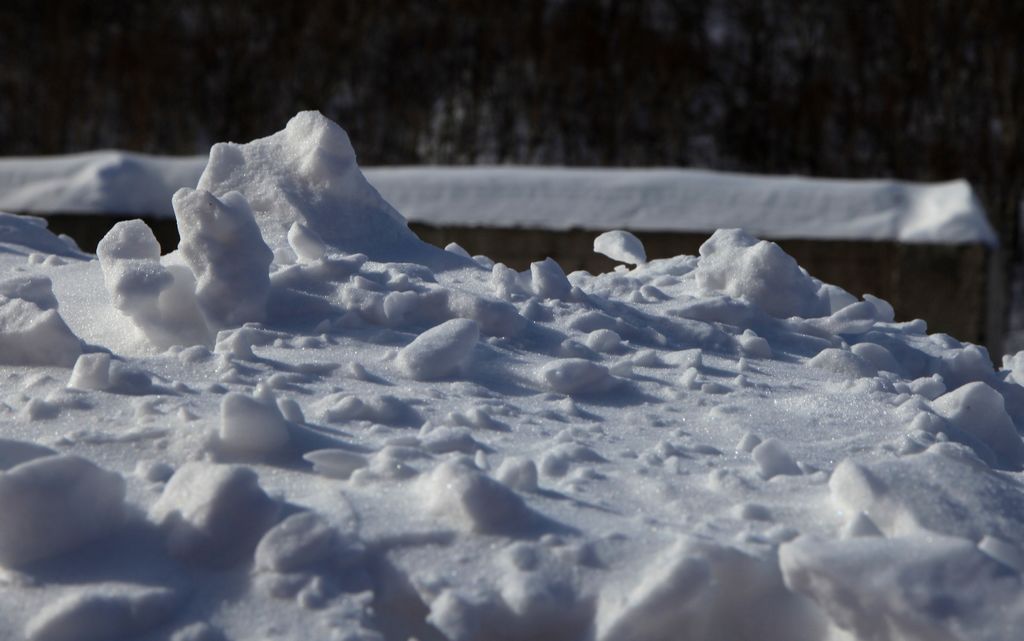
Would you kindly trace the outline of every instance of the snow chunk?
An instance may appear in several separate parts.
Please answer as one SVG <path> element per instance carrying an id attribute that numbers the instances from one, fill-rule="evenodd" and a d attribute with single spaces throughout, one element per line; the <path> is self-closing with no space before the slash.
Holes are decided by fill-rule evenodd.
<path id="1" fill-rule="evenodd" d="M 111 386 L 110 376 L 111 354 L 101 352 L 81 355 L 76 361 L 67 386 L 74 389 L 89 390 L 107 390 Z"/>
<path id="2" fill-rule="evenodd" d="M 195 279 L 188 269 L 180 265 L 163 266 L 160 261 L 160 247 L 150 228 L 141 220 L 128 220 L 115 224 L 97 245 L 97 254 L 102 269 L 105 284 L 113 300 L 114 306 L 131 320 L 155 346 L 163 348 L 178 344 L 189 345 L 210 343 L 210 333 L 200 313 L 195 297 Z"/>
<path id="3" fill-rule="evenodd" d="M 77 456 L 55 455 L 30 460 L 0 474 L 0 526 L 0 564 L 15 567 L 63 553 L 104 535 L 120 525 L 123 518 L 125 483 L 119 474 L 101 469 L 91 462 Z"/>
<path id="4" fill-rule="evenodd" d="M 58 309 L 58 302 L 52 291 L 52 282 L 50 278 L 42 275 L 20 275 L 0 281 L 0 297 L 12 299 L 21 299 L 32 303 L 43 310 Z"/>
<path id="5" fill-rule="evenodd" d="M 622 340 L 620 335 L 614 331 L 609 329 L 599 329 L 589 333 L 585 341 L 587 347 L 597 352 L 613 352 L 622 348 Z"/>
<path id="6" fill-rule="evenodd" d="M 173 203 L 180 239 L 179 248 L 180 254 L 196 278 L 196 298 L 210 326 L 217 328 L 237 327 L 247 321 L 264 321 L 270 288 L 269 268 L 274 256 L 264 241 L 248 203 L 239 192 L 229 192 L 218 198 L 208 191 L 184 188 L 174 194 Z"/>
<path id="7" fill-rule="evenodd" d="M 262 533 L 271 526 L 276 519 L 279 507 L 259 486 L 257 476 L 250 468 L 199 462 L 188 462 L 181 466 L 167 483 L 161 496 L 152 506 L 149 517 L 166 531 L 168 547 L 172 554 L 196 562 L 212 565 L 225 565 L 238 561 L 251 550 Z"/>
<path id="8" fill-rule="evenodd" d="M 874 365 L 865 358 L 855 353 L 837 348 L 827 348 L 808 361 L 809 366 L 831 373 L 842 379 L 850 380 L 877 375 L 877 370 Z"/>
<path id="9" fill-rule="evenodd" d="M 941 396 L 933 402 L 935 410 L 959 429 L 975 437 L 985 444 L 994 454 L 999 465 L 1014 470 L 1020 470 L 1024 464 L 1024 444 L 1017 432 L 1012 420 L 1006 411 L 1003 396 L 983 382 L 973 382 Z"/>
<path id="10" fill-rule="evenodd" d="M 417 380 L 430 380 L 444 378 L 456 372 L 467 362 L 479 338 L 480 326 L 476 321 L 465 319 L 451 319 L 424 332 L 399 351 L 396 361 L 398 365 L 407 376 Z"/>
<path id="11" fill-rule="evenodd" d="M 368 463 L 366 457 L 347 450 L 337 449 L 323 449 L 305 453 L 303 458 L 313 464 L 313 471 L 330 478 L 347 479 L 357 470 L 366 467 Z"/>
<path id="12" fill-rule="evenodd" d="M 773 438 L 769 438 L 755 446 L 750 453 L 758 465 L 762 476 L 767 480 L 780 475 L 798 475 L 802 473 L 799 467 L 791 457 L 779 440 Z"/>
<path id="13" fill-rule="evenodd" d="M 819 285 L 799 267 L 795 260 L 774 243 L 758 240 L 737 229 L 716 231 L 699 249 L 700 258 L 694 273 L 698 285 L 705 294 L 723 293 L 746 301 L 779 318 L 823 316 L 831 311 L 828 300 L 819 296 Z"/>
<path id="14" fill-rule="evenodd" d="M 283 573 L 299 571 L 325 560 L 333 553 L 338 543 L 337 533 L 322 517 L 313 512 L 302 512 L 292 515 L 268 530 L 255 549 L 255 564 L 257 568 Z"/>
<path id="15" fill-rule="evenodd" d="M 31 619 L 26 628 L 26 637 L 31 641 L 103 641 L 133 637 L 143 634 L 165 622 L 175 613 L 182 602 L 181 595 L 171 589 L 123 584 L 104 584 L 98 587 L 91 587 L 78 590 L 46 606 Z"/>
<path id="16" fill-rule="evenodd" d="M 537 522 L 539 515 L 531 511 L 520 496 L 501 483 L 459 460 L 451 460 L 440 464 L 422 481 L 421 488 L 432 509 L 463 523 L 473 532 L 489 534 L 506 534 L 519 532 Z"/>
<path id="17" fill-rule="evenodd" d="M 34 303 L 20 298 L 7 298 L 0 296 L 0 364 L 71 367 L 82 350 L 81 341 L 70 329 L 55 309 L 43 309 Z"/>
<path id="18" fill-rule="evenodd" d="M 288 426 L 277 405 L 272 398 L 268 400 L 254 398 L 237 392 L 231 392 L 224 396 L 221 403 L 221 423 L 219 433 L 220 443 L 231 453 L 247 457 L 260 458 L 272 455 L 281 451 L 289 442 Z"/>
<path id="19" fill-rule="evenodd" d="M 689 553 L 688 546 L 680 542 L 664 553 L 648 566 L 648 570 L 641 573 L 642 580 L 627 594 L 616 598 L 605 595 L 599 607 L 596 640 L 601 641 L 617 641 L 624 638 L 633 641 L 658 641 L 672 635 L 674 631 L 693 614 L 687 606 L 710 583 L 711 577 L 710 565 L 703 559 Z"/>
<path id="20" fill-rule="evenodd" d="M 586 394 L 604 391 L 612 386 L 616 380 L 610 375 L 608 368 L 584 359 L 576 358 L 554 360 L 542 367 L 540 373 L 541 382 L 552 391 L 564 394 Z"/>
<path id="21" fill-rule="evenodd" d="M 247 144 L 219 143 L 211 148 L 209 160 L 198 184 L 199 189 L 221 197 L 232 191 L 238 191 L 250 205 L 263 238 L 272 250 L 289 249 L 287 234 L 293 223 L 299 222 L 329 245 L 350 252 L 364 252 L 372 258 L 380 258 L 382 253 L 392 255 L 399 245 L 419 244 L 401 216 L 381 198 L 360 172 L 348 135 L 342 128 L 318 112 L 306 110 L 292 118 L 283 131 Z"/>
<path id="22" fill-rule="evenodd" d="M 296 221 L 290 227 L 287 235 L 287 239 L 289 244 L 301 262 L 314 262 L 322 258 L 326 251 L 326 245 L 318 234 L 304 225 L 300 222 Z"/>
<path id="23" fill-rule="evenodd" d="M 504 459 L 495 473 L 496 478 L 504 484 L 518 491 L 525 492 L 535 492 L 538 488 L 538 468 L 532 459 L 512 456 Z"/>
<path id="24" fill-rule="evenodd" d="M 922 453 L 862 465 L 846 459 L 837 466 L 829 481 L 831 498 L 839 513 L 849 520 L 864 512 L 885 536 L 894 537 L 936 533 L 977 540 L 985 536 L 995 536 L 1010 541 L 1024 541 L 1024 497 L 1016 480 L 1006 474 L 992 470 L 964 446 L 948 442 L 933 445 Z"/>
<path id="25" fill-rule="evenodd" d="M 616 261 L 636 265 L 640 265 L 647 262 L 645 249 L 640 239 L 630 232 L 621 230 L 614 230 L 603 233 L 596 237 L 593 243 L 593 250 Z"/>
<path id="26" fill-rule="evenodd" d="M 772 352 L 770 345 L 767 340 L 757 335 L 752 330 L 746 329 L 737 339 L 741 351 L 745 356 L 753 358 L 771 358 Z"/>
<path id="27" fill-rule="evenodd" d="M 560 265 L 551 258 L 547 258 L 543 261 L 534 262 L 530 264 L 531 287 L 534 294 L 541 299 L 551 299 L 564 300 L 568 299 L 572 287 Z"/>
<path id="28" fill-rule="evenodd" d="M 891 353 L 883 346 L 869 342 L 855 344 L 851 348 L 851 352 L 867 361 L 878 371 L 887 371 L 899 374 L 903 370 Z"/>
<path id="29" fill-rule="evenodd" d="M 1005 568 L 981 552 L 968 540 L 931 535 L 924 537 L 893 539 L 865 537 L 836 541 L 822 542 L 802 537 L 780 547 L 779 560 L 786 584 L 790 589 L 814 599 L 839 628 L 849 631 L 856 639 L 897 639 L 909 641 L 932 641 L 938 639 L 989 639 L 1004 638 L 978 634 L 989 621 L 1000 621 L 1012 626 L 1009 609 L 1020 588 L 1005 579 Z"/>

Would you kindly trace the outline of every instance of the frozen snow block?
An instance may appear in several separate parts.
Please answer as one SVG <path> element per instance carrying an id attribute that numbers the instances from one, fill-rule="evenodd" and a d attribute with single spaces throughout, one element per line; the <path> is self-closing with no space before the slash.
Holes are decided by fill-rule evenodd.
<path id="1" fill-rule="evenodd" d="M 751 303 L 773 317 L 784 318 L 797 316 L 807 318 L 824 316 L 832 310 L 826 292 L 819 295 L 820 285 L 798 266 L 795 260 L 774 243 L 758 240 L 737 229 L 723 229 L 715 232 L 699 249 L 700 258 L 694 273 L 698 285 L 705 294 L 722 293 Z"/>
<path id="2" fill-rule="evenodd" d="M 287 236 L 288 243 L 296 254 L 300 262 L 314 262 L 322 258 L 326 252 L 326 245 L 317 233 L 296 220 L 290 227 Z"/>
<path id="3" fill-rule="evenodd" d="M 774 438 L 769 438 L 760 443 L 752 449 L 751 454 L 758 467 L 763 478 L 768 479 L 782 475 L 798 475 L 802 473 L 799 467 L 786 450 L 780 441 Z"/>
<path id="4" fill-rule="evenodd" d="M 611 376 L 607 367 L 584 359 L 576 358 L 556 359 L 542 367 L 540 373 L 540 381 L 545 388 L 558 393 L 567 394 L 591 394 L 608 390 L 615 383 L 615 379 Z"/>
<path id="5" fill-rule="evenodd" d="M 455 290 L 448 290 L 447 303 L 448 312 L 452 317 L 473 320 L 479 323 L 481 333 L 490 336 L 512 337 L 517 335 L 527 324 L 527 320 L 520 314 L 513 305 L 504 301 L 486 298 L 463 291 Z"/>
<path id="6" fill-rule="evenodd" d="M 991 635 L 993 622 L 1003 622 L 994 629 L 1018 629 L 1024 617 L 1016 606 L 1016 617 L 1012 613 L 1019 595 L 1019 580 L 1007 576 L 1006 568 L 983 553 L 969 540 L 945 537 L 931 533 L 927 536 L 887 539 L 876 537 L 853 538 L 840 541 L 819 541 L 803 537 L 779 547 L 779 563 L 787 586 L 792 590 L 813 599 L 837 626 L 858 639 L 925 641 L 964 639 L 1004 639 L 1009 637 Z"/>
<path id="7" fill-rule="evenodd" d="M 216 328 L 236 327 L 250 321 L 265 320 L 270 289 L 269 269 L 274 254 L 264 241 L 249 205 L 241 194 L 230 191 L 219 198 L 208 191 L 183 188 L 174 194 L 172 202 L 181 240 L 178 247 L 182 257 L 195 276 L 197 302 L 210 325 Z"/>
<path id="8" fill-rule="evenodd" d="M 495 473 L 496 478 L 505 485 L 521 492 L 535 492 L 538 488 L 538 473 L 537 466 L 531 458 L 512 456 L 504 459 Z"/>
<path id="9" fill-rule="evenodd" d="M 251 552 L 258 539 L 276 520 L 279 507 L 259 486 L 257 476 L 250 468 L 201 462 L 188 462 L 181 466 L 169 480 L 161 496 L 152 506 L 149 517 L 166 531 L 168 547 L 171 553 L 181 558 L 205 565 L 224 566 L 240 561 Z"/>
<path id="10" fill-rule="evenodd" d="M 409 377 L 418 380 L 431 380 L 445 378 L 455 373 L 468 361 L 479 338 L 480 328 L 476 321 L 465 319 L 452 319 L 423 332 L 410 343 L 399 351 L 396 361 L 400 369 Z"/>
<path id="11" fill-rule="evenodd" d="M 564 272 L 559 264 L 551 258 L 547 258 L 543 261 L 534 262 L 530 264 L 531 286 L 534 294 L 541 299 L 567 300 L 571 291 L 571 286 Z"/>
<path id="12" fill-rule="evenodd" d="M 984 443 L 994 454 L 999 465 L 1009 469 L 1020 470 L 1024 461 L 1024 444 L 1005 408 L 1003 396 L 987 384 L 974 381 L 941 396 L 933 402 L 933 406 L 938 414 L 946 419 L 956 427 L 974 436 Z"/>
<path id="13" fill-rule="evenodd" d="M 206 344 L 210 337 L 206 322 L 201 316 L 195 297 L 195 279 L 187 267 L 179 264 L 162 264 L 160 260 L 160 246 L 152 231 L 143 221 L 136 219 L 116 223 L 98 244 L 97 253 L 106 287 L 116 308 L 130 319 L 155 346 L 162 348 L 178 345 Z"/>
<path id="14" fill-rule="evenodd" d="M 711 569 L 707 561 L 699 556 L 690 554 L 688 547 L 681 541 L 656 558 L 641 574 L 638 583 L 626 594 L 603 593 L 598 606 L 595 638 L 599 641 L 659 641 L 674 637 L 684 622 L 693 616 L 689 607 L 711 582 Z"/>
<path id="15" fill-rule="evenodd" d="M 596 237 L 593 243 L 593 250 L 616 261 L 636 265 L 646 264 L 646 253 L 642 241 L 630 232 L 621 230 L 615 230 L 602 233 Z"/>
<path id="16" fill-rule="evenodd" d="M 34 303 L 20 298 L 5 298 L 0 295 L 0 364 L 71 367 L 82 350 L 81 341 L 66 324 L 56 309 L 43 309 Z"/>
<path id="17" fill-rule="evenodd" d="M 125 482 L 119 474 L 102 469 L 86 459 L 69 455 L 55 455 L 29 460 L 0 474 L 0 564 L 10 567 L 18 567 L 72 550 L 113 530 L 122 523 L 125 497 Z"/>
<path id="18" fill-rule="evenodd" d="M 282 573 L 298 572 L 329 559 L 339 544 L 337 533 L 322 517 L 313 512 L 300 512 L 286 518 L 266 532 L 255 549 L 255 566 L 260 569 Z"/>
<path id="19" fill-rule="evenodd" d="M 352 252 L 362 252 L 379 259 L 382 254 L 395 255 L 395 247 L 420 244 L 403 219 L 366 180 L 359 168 L 348 136 L 342 128 L 318 112 L 306 111 L 295 115 L 281 132 L 244 144 L 218 143 L 211 148 L 208 162 L 197 187 L 220 198 L 232 191 L 240 192 L 251 207 L 263 238 L 272 250 L 291 249 L 286 236 L 294 223 L 299 222 L 330 246 Z"/>
<path id="20" fill-rule="evenodd" d="M 110 353 L 100 352 L 98 353 L 82 354 L 76 361 L 67 386 L 74 389 L 87 390 L 108 390 L 111 385 L 110 375 L 111 357 Z"/>
<path id="21" fill-rule="evenodd" d="M 133 638 L 148 632 L 171 618 L 177 611 L 183 600 L 179 593 L 168 588 L 112 583 L 107 583 L 79 589 L 45 606 L 26 625 L 25 636 L 30 641 L 108 641 L 112 639 Z"/>
<path id="22" fill-rule="evenodd" d="M 230 392 L 223 397 L 221 404 L 221 421 L 219 433 L 220 443 L 229 453 L 247 458 L 262 459 L 282 452 L 289 443 L 288 425 L 273 399 L 259 399 L 236 392 Z"/>
<path id="23" fill-rule="evenodd" d="M 863 342 L 851 346 L 851 352 L 864 359 L 870 363 L 876 370 L 892 372 L 898 374 L 902 373 L 902 369 L 899 364 L 890 352 L 883 346 L 870 342 Z"/>
<path id="24" fill-rule="evenodd" d="M 485 475 L 475 468 L 456 459 L 438 464 L 431 473 L 422 479 L 420 488 L 432 509 L 462 524 L 470 531 L 487 534 L 516 534 L 528 532 L 544 524 L 544 518 L 529 508 L 520 496 L 500 482 Z"/>
<path id="25" fill-rule="evenodd" d="M 877 376 L 877 368 L 865 358 L 853 352 L 836 348 L 826 348 L 808 361 L 807 365 L 830 373 L 840 379 L 851 380 L 859 378 Z"/>

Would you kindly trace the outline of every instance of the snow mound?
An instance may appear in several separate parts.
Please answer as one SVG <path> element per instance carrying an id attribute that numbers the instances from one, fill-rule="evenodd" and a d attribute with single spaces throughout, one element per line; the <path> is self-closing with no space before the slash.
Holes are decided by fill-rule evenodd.
<path id="1" fill-rule="evenodd" d="M 1021 577 L 1024 560 L 1024 441 L 1024 355 L 1010 355 L 996 372 L 985 350 L 896 317 L 887 302 L 819 282 L 775 246 L 735 230 L 718 231 L 692 256 L 643 261 L 642 246 L 615 232 L 597 247 L 633 265 L 605 273 L 565 272 L 554 260 L 538 260 L 521 272 L 452 246 L 444 250 L 421 243 L 364 181 L 342 129 L 313 113 L 298 115 L 285 131 L 247 145 L 218 145 L 199 189 L 182 191 L 173 199 L 183 243 L 164 255 L 150 230 L 138 220 L 119 224 L 101 241 L 97 260 L 88 260 L 34 222 L 0 217 L 14 232 L 0 243 L 0 411 L 7 432 L 0 442 L 0 638 L 166 638 L 176 641 L 258 638 L 470 641 L 731 639 L 737 641 L 836 641 L 840 639 L 1007 639 L 1024 622 Z"/>
<path id="2" fill-rule="evenodd" d="M 54 455 L 27 461 L 0 474 L 0 512 L 5 516 L 0 523 L 0 564 L 10 567 L 17 567 L 66 552 L 108 533 L 122 523 L 126 483 L 119 474 L 101 469 L 89 461 L 76 456 Z"/>
<path id="3" fill-rule="evenodd" d="M 783 318 L 792 316 L 811 317 L 826 315 L 829 311 L 827 303 L 819 293 L 820 284 L 815 283 L 777 244 L 766 241 L 759 241 L 739 230 L 718 230 L 699 248 L 700 258 L 695 274 L 699 286 L 705 294 L 722 293 L 749 302 L 775 317 Z"/>
<path id="4" fill-rule="evenodd" d="M 171 589 L 118 584 L 106 584 L 98 589 L 88 589 L 74 592 L 42 609 L 29 623 L 25 630 L 26 638 L 32 641 L 103 641 L 116 638 L 125 638 L 149 632 L 163 623 L 173 615 L 182 602 L 181 596 Z"/>
<path id="5" fill-rule="evenodd" d="M 278 505 L 265 494 L 258 484 L 257 476 L 251 469 L 241 467 L 192 462 L 181 466 L 169 480 L 160 497 L 152 506 L 150 517 L 166 532 L 168 547 L 172 554 L 191 561 L 218 566 L 227 565 L 240 561 L 252 549 L 259 537 L 276 520 Z"/>
<path id="6" fill-rule="evenodd" d="M 0 295 L 0 363 L 8 365 L 49 365 L 71 367 L 82 350 L 81 341 L 67 325 L 56 309 L 44 308 L 25 298 L 10 298 Z"/>

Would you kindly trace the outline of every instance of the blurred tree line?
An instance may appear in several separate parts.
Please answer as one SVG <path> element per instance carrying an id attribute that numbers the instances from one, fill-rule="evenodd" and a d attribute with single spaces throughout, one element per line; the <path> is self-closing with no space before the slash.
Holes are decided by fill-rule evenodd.
<path id="1" fill-rule="evenodd" d="M 840 2 L 813 0 L 312 0 L 45 1 L 7 0 L 0 4 L 0 155 L 56 153 L 108 147 L 163 153 L 198 153 L 217 140 L 243 141 L 277 131 L 297 109 L 317 108 L 347 127 L 363 163 L 554 163 L 574 165 L 678 165 L 761 172 L 935 180 L 966 176 L 975 184 L 1003 238 L 1013 244 L 1024 176 L 1024 3 L 1001 0 L 907 0 Z"/>

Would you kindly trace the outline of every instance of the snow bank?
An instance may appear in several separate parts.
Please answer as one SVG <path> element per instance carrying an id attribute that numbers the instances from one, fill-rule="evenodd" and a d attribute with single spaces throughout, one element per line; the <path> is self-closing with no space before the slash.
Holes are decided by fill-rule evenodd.
<path id="1" fill-rule="evenodd" d="M 101 243 L 97 259 L 83 255 L 33 221 L 0 216 L 0 226 L 12 231 L 0 253 L 0 410 L 7 434 L 0 441 L 0 639 L 168 638 L 177 641 L 216 639 L 646 640 L 833 641 L 840 639 L 1008 639 L 1024 622 L 1024 440 L 1024 354 L 1008 356 L 998 372 L 984 350 L 895 317 L 887 302 L 818 281 L 776 246 L 734 229 L 715 232 L 697 254 L 650 261 L 637 238 L 613 229 L 595 248 L 627 263 L 608 273 L 566 272 L 550 259 L 522 271 L 421 243 L 362 177 L 344 131 L 317 114 L 305 112 L 268 139 L 216 147 L 199 187 L 174 197 L 182 245 L 164 255 L 142 221 L 119 223 Z"/>

